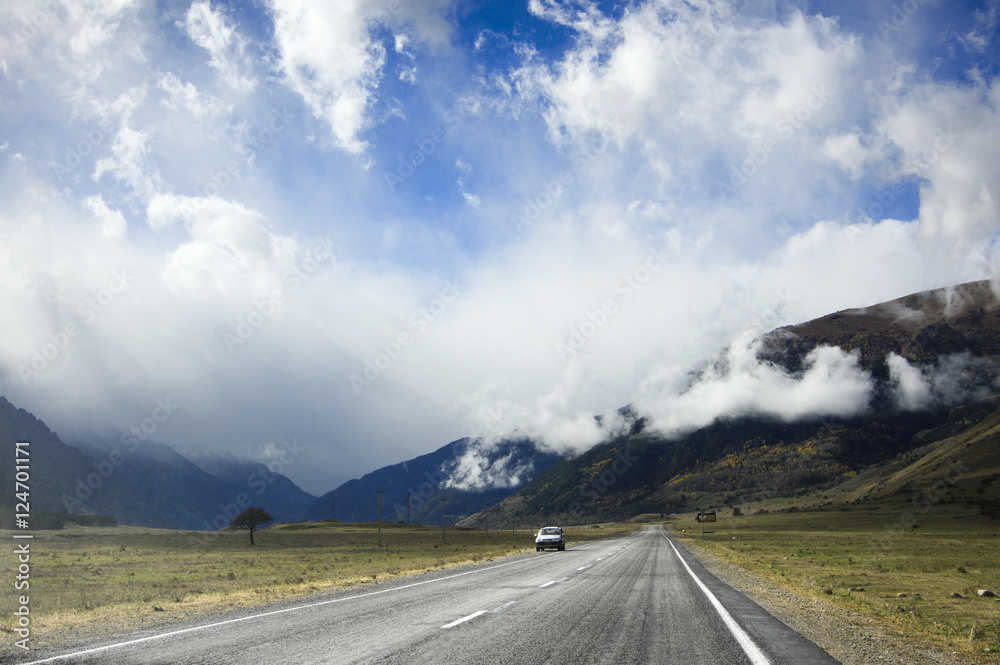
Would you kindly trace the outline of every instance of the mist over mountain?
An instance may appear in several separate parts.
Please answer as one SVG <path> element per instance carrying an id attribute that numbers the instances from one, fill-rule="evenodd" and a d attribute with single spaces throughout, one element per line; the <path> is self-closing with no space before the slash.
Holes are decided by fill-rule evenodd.
<path id="1" fill-rule="evenodd" d="M 279 521 L 297 521 L 303 518 L 316 500 L 315 496 L 304 491 L 288 478 L 280 473 L 284 466 L 294 461 L 297 451 L 294 443 L 285 443 L 278 457 L 269 464 L 238 457 L 230 453 L 220 454 L 211 451 L 185 452 L 187 458 L 204 471 L 237 487 L 244 487 L 253 498 L 254 506 L 264 509 Z"/>
<path id="2" fill-rule="evenodd" d="M 316 520 L 331 518 L 349 522 L 372 521 L 378 517 L 378 490 L 382 490 L 382 519 L 389 521 L 409 521 L 413 523 L 440 524 L 443 501 L 446 523 L 451 523 L 481 510 L 485 504 L 495 503 L 532 479 L 559 458 L 557 454 L 539 449 L 536 444 L 527 439 L 498 441 L 486 448 L 476 440 L 464 438 L 443 446 L 435 451 L 398 464 L 384 467 L 346 483 L 319 498 L 308 513 L 309 519 Z"/>
<path id="3" fill-rule="evenodd" d="M 871 466 L 884 463 L 911 450 L 975 425 L 995 412 L 1000 384 L 1000 302 L 996 283 L 982 281 L 916 294 L 868 307 L 846 310 L 736 344 L 689 376 L 677 391 L 656 402 L 639 401 L 600 426 L 609 430 L 608 439 L 580 453 L 565 455 L 493 510 L 516 519 L 546 516 L 571 522 L 599 516 L 610 518 L 645 512 L 675 511 L 707 504 L 735 504 L 752 497 L 801 492 L 846 481 Z"/>
<path id="4" fill-rule="evenodd" d="M 12 450 L 16 441 L 27 441 L 31 470 L 31 502 L 33 510 L 69 515 L 65 519 L 72 521 L 74 516 L 114 516 L 119 524 L 177 529 L 214 530 L 228 525 L 230 519 L 251 504 L 267 509 L 278 521 L 300 520 L 315 497 L 307 494 L 282 475 L 270 472 L 266 465 L 234 459 L 211 460 L 210 455 L 200 461 L 213 472 L 205 470 L 169 446 L 127 435 L 116 440 L 92 432 L 68 445 L 33 415 L 0 397 L 0 434 L 4 450 Z M 0 508 L 0 522 L 7 527 L 12 517 L 13 452 L 0 461 L 0 485 L 5 492 Z"/>
<path id="5" fill-rule="evenodd" d="M 864 470 L 927 444 L 929 432 L 948 432 L 978 423 L 992 412 L 1000 385 L 1000 302 L 996 283 L 982 281 L 916 294 L 868 307 L 845 310 L 735 343 L 697 369 L 653 387 L 640 385 L 638 400 L 612 413 L 578 421 L 587 434 L 575 447 L 560 450 L 524 431 L 462 438 L 424 455 L 379 469 L 344 484 L 318 498 L 299 489 L 281 470 L 297 460 L 301 448 L 293 441 L 269 447 L 267 463 L 209 451 L 183 451 L 126 433 L 119 440 L 90 432 L 67 445 L 32 414 L 0 400 L 0 435 L 6 448 L 20 440 L 31 441 L 33 505 L 46 512 L 116 516 L 118 523 L 186 529 L 217 529 L 251 503 L 268 511 L 279 521 L 314 520 L 370 521 L 378 518 L 380 489 L 382 519 L 440 524 L 443 503 L 446 522 L 475 519 L 485 506 L 497 504 L 490 520 L 533 520 L 545 516 L 571 521 L 686 508 L 705 501 L 731 505 L 754 495 L 796 492 L 847 481 Z M 3 459 L 4 483 L 11 484 L 13 454 Z M 3 520 L 12 516 L 5 498 Z M 594 445 L 588 439 L 596 432 L 602 439 Z"/>

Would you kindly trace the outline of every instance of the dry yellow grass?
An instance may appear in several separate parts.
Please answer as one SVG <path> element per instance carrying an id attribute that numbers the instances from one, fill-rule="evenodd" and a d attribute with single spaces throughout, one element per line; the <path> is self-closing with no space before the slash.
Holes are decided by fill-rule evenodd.
<path id="1" fill-rule="evenodd" d="M 705 535 L 692 516 L 682 516 L 669 527 L 680 539 L 694 541 L 722 559 L 758 575 L 772 583 L 868 616 L 903 640 L 930 645 L 944 652 L 954 652 L 980 663 L 1000 663 L 1000 600 L 976 595 L 981 588 L 1000 593 L 1000 522 L 990 520 L 959 504 L 940 505 L 914 518 L 909 504 L 900 499 L 798 512 L 763 514 L 732 518 L 723 510 L 717 523 L 707 526 Z M 950 597 L 955 592 L 965 598 Z"/>

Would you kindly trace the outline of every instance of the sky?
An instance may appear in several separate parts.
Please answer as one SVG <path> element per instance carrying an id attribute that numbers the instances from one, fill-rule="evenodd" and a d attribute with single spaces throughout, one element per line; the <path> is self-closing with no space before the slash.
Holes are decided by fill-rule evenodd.
<path id="1" fill-rule="evenodd" d="M 720 414 L 763 411 L 789 418 L 850 412 L 865 400 L 866 383 L 855 358 L 836 349 L 818 349 L 804 375 L 792 377 L 754 360 L 752 339 L 774 328 L 939 287 L 997 276 L 1000 222 L 1000 98 L 997 31 L 1000 1 L 905 0 L 852 2 L 668 0 L 293 0 L 146 2 L 139 0 L 2 0 L 0 12 L 0 393 L 69 440 L 94 432 L 113 439 L 133 433 L 181 448 L 223 451 L 267 462 L 294 443 L 302 453 L 282 471 L 308 491 L 321 494 L 354 477 L 472 435 L 489 442 L 519 432 L 558 450 L 581 450 L 610 436 L 615 419 L 594 420 L 629 403 L 664 434 L 703 424 Z M 702 369 L 719 354 L 729 360 L 722 376 Z"/>

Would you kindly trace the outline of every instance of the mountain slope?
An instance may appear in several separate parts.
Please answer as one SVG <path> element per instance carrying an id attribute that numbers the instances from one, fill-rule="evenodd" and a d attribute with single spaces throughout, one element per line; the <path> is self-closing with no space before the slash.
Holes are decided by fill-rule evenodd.
<path id="1" fill-rule="evenodd" d="M 997 284 L 989 281 L 979 281 L 936 290 L 918 293 L 868 307 L 845 310 L 803 323 L 778 329 L 764 336 L 760 359 L 775 362 L 792 371 L 801 371 L 804 357 L 819 345 L 837 346 L 846 351 L 859 351 L 861 367 L 880 374 L 886 370 L 886 358 L 891 352 L 917 364 L 931 364 L 950 354 L 966 353 L 975 357 L 1000 357 L 1000 292 Z"/>
<path id="2" fill-rule="evenodd" d="M 529 440 L 502 441 L 494 446 L 480 446 L 477 442 L 465 438 L 450 443 L 432 452 L 401 463 L 381 468 L 360 478 L 349 481 L 318 499 L 307 516 L 310 520 L 334 518 L 342 521 L 353 522 L 376 520 L 378 515 L 377 490 L 382 490 L 382 519 L 389 521 L 406 521 L 408 516 L 411 523 L 440 524 L 442 500 L 448 523 L 478 511 L 486 504 L 495 503 L 510 494 L 516 487 L 545 469 L 557 459 L 558 455 L 540 450 Z M 449 479 L 461 476 L 459 466 L 469 458 L 469 452 L 486 468 L 497 474 L 491 483 L 463 488 L 448 483 Z"/>
<path id="3" fill-rule="evenodd" d="M 242 487 L 253 497 L 254 505 L 267 511 L 278 521 L 287 522 L 298 521 L 304 518 L 318 497 L 304 491 L 288 478 L 276 470 L 282 467 L 279 462 L 269 467 L 263 463 L 237 457 L 229 453 L 222 455 L 205 451 L 198 453 L 191 453 L 186 456 L 200 469 L 237 487 Z"/>
<path id="4" fill-rule="evenodd" d="M 979 282 L 909 296 L 870 307 L 848 310 L 768 333 L 756 343 L 757 362 L 782 369 L 790 378 L 803 375 L 809 354 L 819 346 L 836 346 L 859 354 L 859 364 L 872 381 L 869 407 L 849 417 L 785 421 L 759 415 L 722 416 L 703 428 L 668 438 L 650 431 L 640 418 L 630 432 L 573 457 L 563 457 L 490 512 L 523 520 L 577 522 L 595 518 L 621 518 L 644 512 L 671 512 L 711 505 L 735 504 L 765 496 L 803 494 L 815 488 L 835 486 L 928 443 L 969 430 L 988 418 L 995 406 L 988 397 L 1000 387 L 1000 304 L 995 283 Z M 990 465 L 990 458 L 969 458 L 973 463 Z M 904 387 L 911 392 L 907 400 L 900 399 Z"/>
<path id="5" fill-rule="evenodd" d="M 75 446 L 68 445 L 31 414 L 0 397 L 0 439 L 4 453 L 0 463 L 0 526 L 9 526 L 13 508 L 14 442 L 30 441 L 31 510 L 80 515 L 114 515 L 119 524 L 180 529 L 217 529 L 227 525 L 230 519 L 251 503 L 272 506 L 275 518 L 281 520 L 301 519 L 314 497 L 299 490 L 285 487 L 290 481 L 271 476 L 272 481 L 251 482 L 250 475 L 223 479 L 205 471 L 168 446 L 132 438 L 123 441 L 109 440 L 92 434 Z M 290 504 L 277 493 L 261 495 L 279 488 L 293 499 Z"/>

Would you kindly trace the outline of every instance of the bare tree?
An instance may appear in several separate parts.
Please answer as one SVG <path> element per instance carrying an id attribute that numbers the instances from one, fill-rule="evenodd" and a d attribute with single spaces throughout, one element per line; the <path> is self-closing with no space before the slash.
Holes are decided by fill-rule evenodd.
<path id="1" fill-rule="evenodd" d="M 254 546 L 254 540 L 253 535 L 256 530 L 262 529 L 274 522 L 273 516 L 261 509 L 253 507 L 248 507 L 245 511 L 232 520 L 231 526 L 250 531 L 250 544 Z"/>

